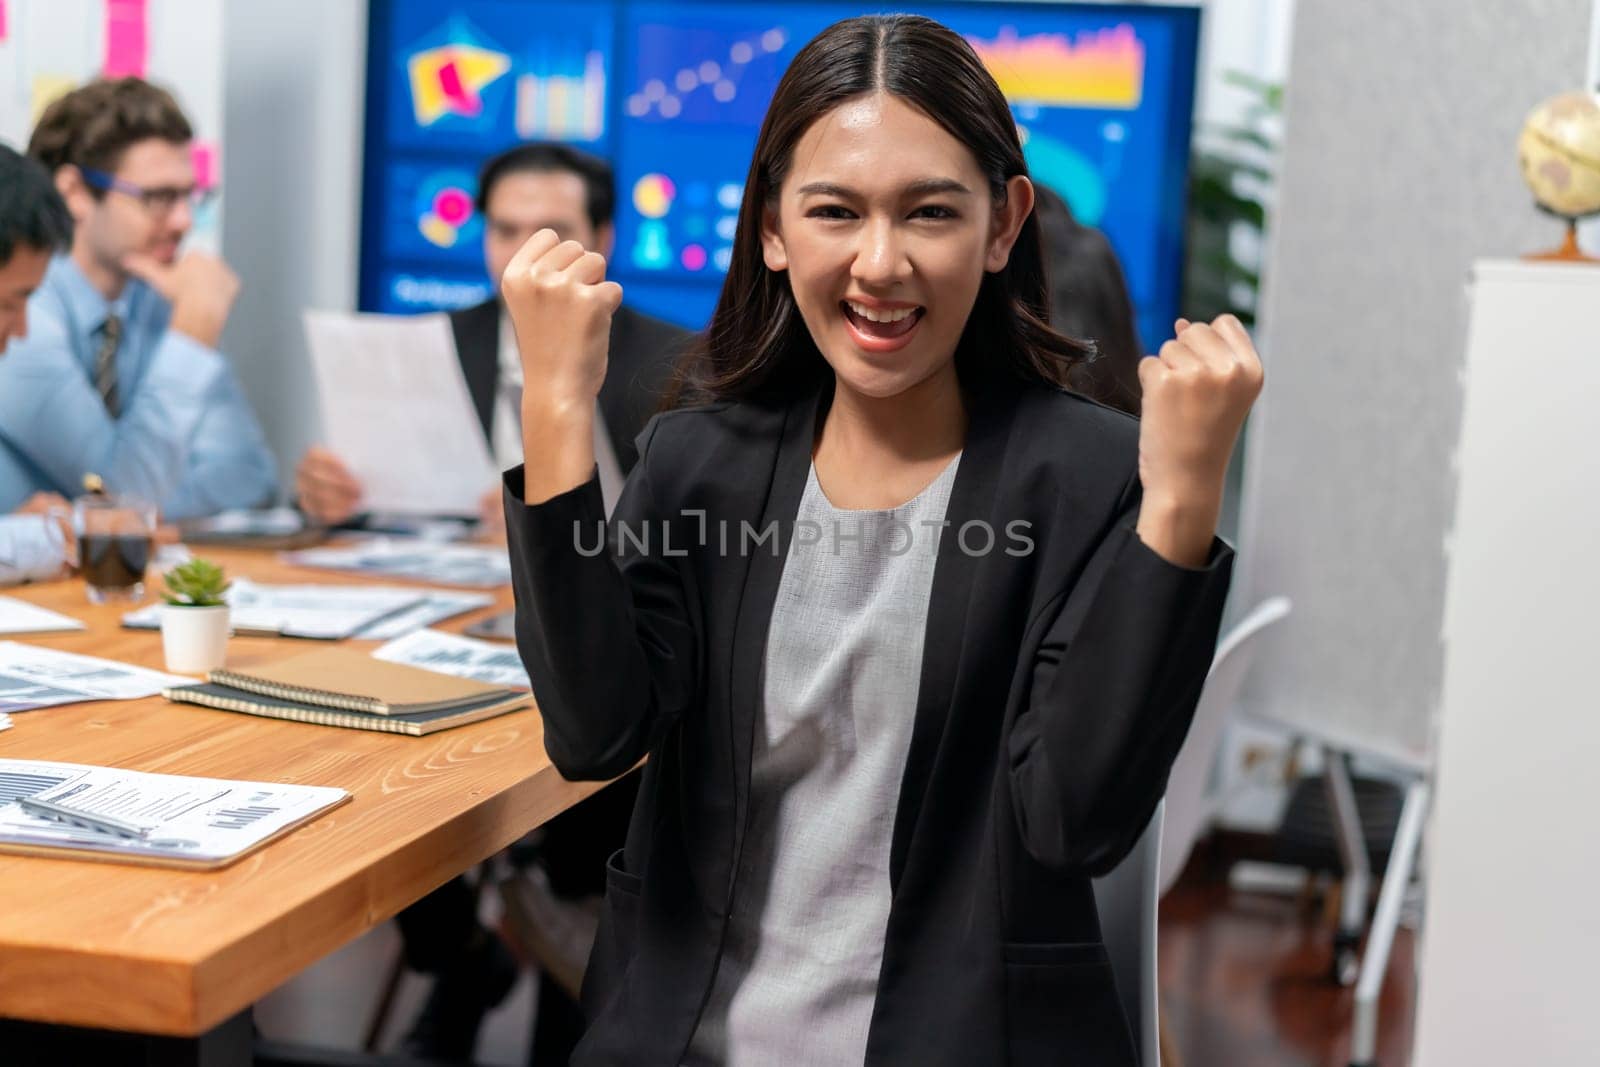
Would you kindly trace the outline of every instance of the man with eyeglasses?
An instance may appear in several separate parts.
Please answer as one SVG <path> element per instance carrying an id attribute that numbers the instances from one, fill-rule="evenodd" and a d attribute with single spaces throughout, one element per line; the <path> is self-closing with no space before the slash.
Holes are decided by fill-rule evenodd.
<path id="1" fill-rule="evenodd" d="M 191 157 L 192 129 L 170 94 L 135 77 L 93 82 L 61 97 L 44 111 L 29 143 L 29 154 L 49 171 L 75 225 L 70 253 L 56 257 L 27 307 L 31 330 L 0 365 L 0 510 L 8 510 L 38 491 L 76 495 L 87 472 L 99 474 L 109 489 L 149 498 L 172 520 L 267 504 L 276 494 L 276 468 L 262 431 L 228 363 L 216 349 L 240 283 L 222 259 L 199 251 L 178 251 L 202 201 Z"/>

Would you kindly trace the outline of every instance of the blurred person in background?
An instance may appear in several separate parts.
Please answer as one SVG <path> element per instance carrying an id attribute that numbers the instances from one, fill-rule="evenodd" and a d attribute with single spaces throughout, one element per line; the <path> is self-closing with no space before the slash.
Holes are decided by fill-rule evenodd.
<path id="1" fill-rule="evenodd" d="M 1094 342 L 1096 356 L 1075 367 L 1069 382 L 1073 388 L 1090 398 L 1133 415 L 1140 414 L 1139 362 L 1144 355 L 1138 338 L 1135 314 L 1117 256 L 1102 231 L 1079 223 L 1064 200 L 1053 190 L 1039 183 L 1036 189 L 1035 212 L 1040 225 L 1050 291 L 1050 321 L 1053 328 L 1068 336 Z"/>
<path id="2" fill-rule="evenodd" d="M 70 247 L 73 221 L 43 166 L 0 144 L 0 357 L 12 339 L 24 340 L 28 333 L 28 301 L 42 281 L 52 256 Z M 64 517 L 65 499 L 54 493 L 34 493 L 12 515 L 0 516 L 0 586 L 57 576 L 66 566 L 71 530 Z"/>
<path id="3" fill-rule="evenodd" d="M 512 853 L 518 873 L 506 889 L 524 952 L 537 963 L 539 989 L 532 1057 L 540 1063 L 565 1063 L 584 1028 L 576 989 L 590 950 L 604 886 L 606 858 L 622 844 L 638 787 L 638 773 L 630 774 L 547 823 Z M 429 998 L 404 1043 L 406 1053 L 442 1062 L 469 1062 L 484 1015 L 507 995 L 517 977 L 517 961 L 498 935 L 478 922 L 477 891 L 466 878 L 457 878 L 397 915 L 408 967 L 436 977 Z M 477 205 L 485 220 L 485 267 L 496 285 L 513 255 L 533 234 L 548 228 L 586 248 L 610 252 L 613 242 L 614 178 L 603 160 L 567 146 L 537 143 L 515 147 L 487 161 L 480 174 Z M 595 441 L 598 471 L 612 501 L 638 457 L 634 439 L 658 407 L 689 332 L 623 306 L 610 324 L 611 359 L 598 397 Z M 462 370 L 492 454 L 503 469 L 522 463 L 522 363 L 509 320 L 498 297 L 449 315 Z M 338 456 L 319 446 L 308 451 L 296 471 L 300 507 L 319 522 L 340 524 L 358 516 L 363 488 Z M 486 491 L 482 514 L 492 528 L 504 526 L 500 487 Z"/>
<path id="4" fill-rule="evenodd" d="M 179 252 L 203 193 L 196 188 L 189 123 L 170 94 L 138 78 L 95 81 L 63 96 L 45 109 L 30 139 L 28 154 L 48 170 L 74 224 L 71 249 L 51 260 L 42 284 L 28 302 L 29 331 L 0 365 L 0 507 L 14 507 L 37 492 L 77 494 L 87 473 L 99 474 L 109 492 L 134 494 L 155 503 L 166 519 L 180 519 L 269 503 L 276 493 L 275 464 L 253 411 L 218 346 L 240 283 L 219 257 L 197 251 Z"/>
<path id="5" fill-rule="evenodd" d="M 522 144 L 490 159 L 480 171 L 476 206 L 484 221 L 484 257 L 488 278 L 496 285 L 516 249 L 537 231 L 546 227 L 607 256 L 614 245 L 614 177 L 607 162 L 570 146 L 548 143 Z M 614 500 L 637 455 L 633 440 L 659 405 L 676 357 L 689 336 L 686 330 L 624 307 L 612 323 L 612 363 L 599 398 L 599 461 L 609 500 Z M 521 367 L 513 334 L 498 296 L 449 314 L 457 354 L 470 396 L 497 467 L 505 470 L 522 462 L 520 411 Z M 337 526 L 360 517 L 365 489 L 341 457 L 322 446 L 311 447 L 295 472 L 299 506 L 316 522 Z M 504 525 L 499 486 L 485 486 L 479 515 L 492 530 Z"/>

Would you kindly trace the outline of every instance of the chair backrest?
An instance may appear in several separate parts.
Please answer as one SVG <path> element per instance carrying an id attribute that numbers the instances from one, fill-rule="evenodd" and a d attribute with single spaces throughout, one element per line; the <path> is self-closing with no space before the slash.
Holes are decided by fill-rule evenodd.
<path id="1" fill-rule="evenodd" d="M 1158 807 L 1130 854 L 1109 873 L 1092 881 L 1101 929 L 1124 1012 L 1132 1029 L 1141 1067 L 1160 1067 L 1157 956 L 1158 883 L 1163 833 L 1163 802 Z"/>
<path id="2" fill-rule="evenodd" d="M 1176 882 L 1197 839 L 1211 819 L 1210 782 L 1226 723 L 1258 649 L 1260 635 L 1291 612 L 1290 599 L 1276 596 L 1261 603 L 1228 633 L 1217 649 L 1188 734 L 1172 768 L 1166 794 L 1165 843 L 1159 889 L 1164 894 Z"/>

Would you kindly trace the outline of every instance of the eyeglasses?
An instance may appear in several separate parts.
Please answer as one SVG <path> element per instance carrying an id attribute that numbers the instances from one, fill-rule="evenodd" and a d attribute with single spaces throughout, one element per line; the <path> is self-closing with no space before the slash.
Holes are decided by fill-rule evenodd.
<path id="1" fill-rule="evenodd" d="M 215 188 L 201 189 L 193 185 L 185 187 L 163 187 L 147 188 L 92 168 L 78 167 L 88 184 L 103 191 L 117 191 L 138 200 L 148 214 L 158 217 L 165 216 L 175 209 L 180 202 L 186 202 L 192 211 L 197 211 L 210 201 L 215 194 Z"/>

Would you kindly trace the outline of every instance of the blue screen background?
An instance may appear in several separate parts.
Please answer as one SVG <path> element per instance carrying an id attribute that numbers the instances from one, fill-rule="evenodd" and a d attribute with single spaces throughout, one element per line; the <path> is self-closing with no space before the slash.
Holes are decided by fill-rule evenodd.
<path id="1" fill-rule="evenodd" d="M 610 267 L 634 307 L 695 329 L 705 325 L 719 293 L 744 180 L 762 116 L 784 68 L 807 40 L 832 23 L 863 9 L 831 3 L 634 2 L 551 3 L 542 0 L 371 0 L 360 299 L 362 309 L 400 313 L 461 306 L 487 298 L 491 290 L 483 268 L 481 219 L 469 210 L 477 169 L 491 155 L 523 140 L 552 139 L 575 144 L 609 159 L 617 174 L 617 240 Z M 1120 258 L 1147 347 L 1170 335 L 1182 278 L 1183 227 L 1198 20 L 1194 7 L 970 2 L 897 5 L 931 16 L 979 43 L 1057 35 L 1080 45 L 1094 33 L 1125 26 L 1143 51 L 1143 69 L 1135 106 L 1012 100 L 1032 175 L 1064 196 L 1080 219 L 1103 230 Z"/>

